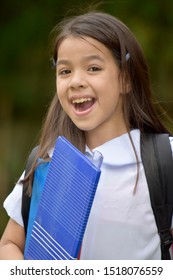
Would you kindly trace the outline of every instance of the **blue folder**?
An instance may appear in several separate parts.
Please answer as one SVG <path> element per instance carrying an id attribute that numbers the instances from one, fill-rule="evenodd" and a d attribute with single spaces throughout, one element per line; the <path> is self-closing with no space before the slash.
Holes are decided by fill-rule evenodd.
<path id="1" fill-rule="evenodd" d="M 102 161 L 102 157 L 100 154 L 96 156 L 97 163 L 96 165 L 76 148 L 64 137 L 58 137 L 50 164 L 47 173 L 37 210 L 36 216 L 33 222 L 31 233 L 29 237 L 27 236 L 29 240 L 24 256 L 25 260 L 70 260 L 77 259 L 90 212 L 94 197 L 101 173 L 100 168 Z"/>

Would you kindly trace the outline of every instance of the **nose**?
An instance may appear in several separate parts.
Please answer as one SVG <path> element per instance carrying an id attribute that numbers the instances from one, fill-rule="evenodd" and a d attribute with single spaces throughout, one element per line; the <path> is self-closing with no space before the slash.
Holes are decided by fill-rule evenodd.
<path id="1" fill-rule="evenodd" d="M 70 85 L 69 85 L 71 89 L 85 88 L 87 84 L 85 76 L 83 72 L 81 71 L 76 71 L 72 73 L 70 81 Z"/>

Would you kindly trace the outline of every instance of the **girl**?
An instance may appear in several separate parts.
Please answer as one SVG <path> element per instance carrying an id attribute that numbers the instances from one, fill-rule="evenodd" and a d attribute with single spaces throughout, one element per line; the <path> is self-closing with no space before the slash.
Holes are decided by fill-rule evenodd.
<path id="1" fill-rule="evenodd" d="M 59 135 L 65 136 L 68 140 L 89 157 L 92 151 L 97 150 L 103 154 L 102 173 L 90 215 L 82 244 L 81 259 L 161 259 L 160 242 L 154 217 L 151 206 L 148 188 L 141 159 L 140 148 L 140 138 L 141 132 L 168 133 L 158 116 L 157 110 L 152 102 L 150 83 L 147 64 L 142 51 L 134 36 L 122 22 L 110 15 L 99 12 L 91 12 L 64 21 L 54 29 L 53 57 L 56 67 L 56 85 L 57 91 L 50 106 L 43 129 L 39 145 L 39 150 L 28 177 L 24 181 L 32 182 L 38 156 L 46 160 L 48 154 L 51 159 L 54 143 Z M 22 188 L 19 182 L 5 201 L 4 206 L 10 218 L 1 240 L 0 247 L 0 255 L 2 259 L 23 259 L 25 237 L 21 212 L 21 204 Z M 32 191 L 30 186 L 28 191 Z"/>

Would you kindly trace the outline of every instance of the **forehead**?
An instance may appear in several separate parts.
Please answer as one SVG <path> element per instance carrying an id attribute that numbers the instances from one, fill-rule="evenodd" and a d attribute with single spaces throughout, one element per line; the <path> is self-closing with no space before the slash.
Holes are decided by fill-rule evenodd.
<path id="1" fill-rule="evenodd" d="M 58 59 L 64 56 L 68 56 L 83 55 L 91 54 L 96 54 L 102 56 L 104 56 L 112 60 L 113 56 L 109 49 L 103 44 L 97 40 L 90 37 L 84 36 L 82 37 L 70 36 L 65 38 L 64 38 L 62 42 L 60 44 L 57 50 L 57 57 Z"/>

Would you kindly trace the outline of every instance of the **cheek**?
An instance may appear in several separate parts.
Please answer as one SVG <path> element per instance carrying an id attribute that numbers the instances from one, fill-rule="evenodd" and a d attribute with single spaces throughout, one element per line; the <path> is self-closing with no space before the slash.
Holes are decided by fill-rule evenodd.
<path id="1" fill-rule="evenodd" d="M 67 97 L 68 96 L 66 96 L 64 88 L 60 86 L 57 86 L 57 95 L 60 103 L 63 109 L 67 114 L 69 106 L 68 102 Z"/>
<path id="2" fill-rule="evenodd" d="M 63 84 L 64 83 L 62 83 L 58 81 L 56 81 L 56 89 L 59 100 L 63 99 L 65 96 L 65 88 Z"/>

